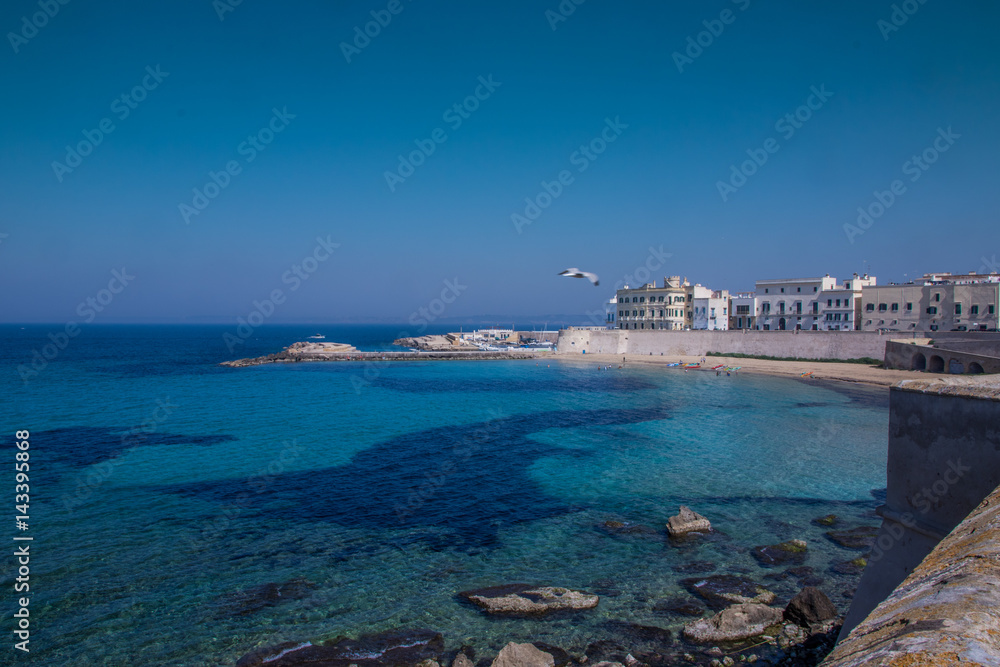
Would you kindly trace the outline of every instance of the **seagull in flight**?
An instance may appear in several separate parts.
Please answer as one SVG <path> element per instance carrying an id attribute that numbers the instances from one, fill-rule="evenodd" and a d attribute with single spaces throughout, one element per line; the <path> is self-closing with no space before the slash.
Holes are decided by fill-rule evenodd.
<path id="1" fill-rule="evenodd" d="M 596 274 L 589 272 L 583 272 L 576 268 L 568 268 L 557 275 L 568 277 L 577 278 L 587 278 L 592 282 L 594 286 L 599 286 L 599 279 Z"/>

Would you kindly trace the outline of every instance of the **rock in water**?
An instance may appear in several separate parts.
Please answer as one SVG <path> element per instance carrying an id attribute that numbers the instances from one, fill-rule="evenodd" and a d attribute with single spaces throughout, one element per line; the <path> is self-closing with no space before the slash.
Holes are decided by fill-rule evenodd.
<path id="1" fill-rule="evenodd" d="M 807 554 L 807 545 L 805 541 L 796 539 L 773 545 L 754 547 L 753 552 L 754 556 L 763 567 L 770 567 L 791 564 L 800 564 L 805 561 Z"/>
<path id="2" fill-rule="evenodd" d="M 455 658 L 452 663 L 452 667 L 474 667 L 473 661 L 463 653 L 459 653 Z"/>
<path id="3" fill-rule="evenodd" d="M 246 655 L 236 663 L 236 667 L 296 667 L 300 665 L 346 665 L 353 663 L 363 667 L 401 664 L 414 665 L 427 660 L 438 661 L 444 647 L 442 634 L 427 630 L 398 630 L 363 636 L 356 639 L 342 639 L 334 643 L 320 646 L 305 643 L 297 644 L 290 642 L 258 650 Z"/>
<path id="4" fill-rule="evenodd" d="M 874 544 L 878 532 L 878 528 L 873 526 L 861 526 L 856 528 L 844 530 L 835 530 L 826 532 L 825 535 L 834 542 L 840 546 L 850 549 L 871 549 Z"/>
<path id="5" fill-rule="evenodd" d="M 729 607 L 710 618 L 694 621 L 684 626 L 683 635 L 691 641 L 699 643 L 710 643 L 738 641 L 763 634 L 767 628 L 782 621 L 782 611 L 762 604 L 744 603 Z"/>
<path id="6" fill-rule="evenodd" d="M 747 603 L 769 604 L 774 600 L 775 594 L 752 580 L 742 577 L 731 575 L 713 575 L 701 578 L 687 578 L 679 582 L 692 593 L 704 599 L 712 609 L 718 610 L 732 604 Z"/>
<path id="7" fill-rule="evenodd" d="M 491 667 L 554 667 L 554 660 L 553 656 L 540 650 L 530 643 L 518 644 L 510 641 L 500 652 Z"/>
<path id="8" fill-rule="evenodd" d="M 672 537 L 695 531 L 702 532 L 707 532 L 712 530 L 709 519 L 693 511 L 686 506 L 681 506 L 678 514 L 672 517 L 668 520 L 667 527 L 668 534 Z"/>
<path id="9" fill-rule="evenodd" d="M 839 517 L 834 514 L 830 514 L 822 517 L 816 518 L 811 521 L 814 525 L 828 527 L 832 527 L 840 523 Z"/>
<path id="10" fill-rule="evenodd" d="M 838 611 L 829 598 L 818 588 L 807 586 L 802 589 L 789 603 L 784 611 L 784 619 L 797 625 L 807 628 L 814 624 L 837 617 Z"/>
<path id="11" fill-rule="evenodd" d="M 558 610 L 578 609 L 588 609 L 598 606 L 599 596 L 563 588 L 547 586 L 535 587 L 525 584 L 509 584 L 468 591 L 460 592 L 459 596 L 468 600 L 492 614 L 512 614 L 517 615 L 540 614 Z"/>

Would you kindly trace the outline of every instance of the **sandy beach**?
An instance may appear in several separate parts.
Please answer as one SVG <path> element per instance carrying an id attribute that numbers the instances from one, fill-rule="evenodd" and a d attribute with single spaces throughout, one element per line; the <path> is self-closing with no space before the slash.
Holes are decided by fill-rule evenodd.
<path id="1" fill-rule="evenodd" d="M 891 386 L 903 380 L 930 379 L 949 376 L 944 374 L 887 369 L 862 364 L 801 361 L 780 361 L 712 356 L 707 358 L 702 367 L 687 372 L 714 372 L 710 368 L 720 364 L 727 366 L 741 366 L 739 374 L 752 373 L 800 378 L 806 373 L 811 373 L 810 379 L 850 382 L 879 386 Z M 695 356 L 660 356 L 588 354 L 584 355 L 557 355 L 553 358 L 564 362 L 595 365 L 609 365 L 616 369 L 624 362 L 626 366 L 640 365 L 661 366 L 674 362 L 700 362 L 702 358 Z M 681 368 L 672 367 L 664 370 L 684 372 Z"/>

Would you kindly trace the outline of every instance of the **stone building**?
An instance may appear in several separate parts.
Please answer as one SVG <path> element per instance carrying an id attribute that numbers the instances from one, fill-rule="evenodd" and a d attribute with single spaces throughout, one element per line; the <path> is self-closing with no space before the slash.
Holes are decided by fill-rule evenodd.
<path id="1" fill-rule="evenodd" d="M 616 292 L 618 323 L 618 329 L 634 329 L 682 330 L 691 328 L 693 317 L 693 299 L 695 287 L 679 276 L 664 277 L 662 286 L 658 286 L 654 283 L 649 283 L 637 288 L 624 287 Z"/>
<path id="2" fill-rule="evenodd" d="M 862 291 L 866 286 L 876 285 L 875 277 L 856 274 L 840 283 L 828 275 L 817 278 L 761 280 L 756 283 L 757 313 L 756 330 L 857 330 L 861 328 L 858 324 Z"/>
<path id="3" fill-rule="evenodd" d="M 872 331 L 878 330 L 908 332 L 961 331 L 997 331 L 1000 306 L 1000 274 L 963 274 L 937 273 L 925 274 L 922 278 L 909 283 L 883 286 L 867 286 L 863 289 L 860 319 L 862 330 Z"/>

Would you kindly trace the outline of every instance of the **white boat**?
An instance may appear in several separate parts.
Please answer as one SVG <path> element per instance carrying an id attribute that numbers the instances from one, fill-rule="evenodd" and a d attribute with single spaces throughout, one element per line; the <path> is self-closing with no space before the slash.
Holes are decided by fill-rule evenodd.
<path id="1" fill-rule="evenodd" d="M 320 334 L 316 334 L 311 336 L 307 337 L 310 339 L 325 339 L 325 336 Z"/>

